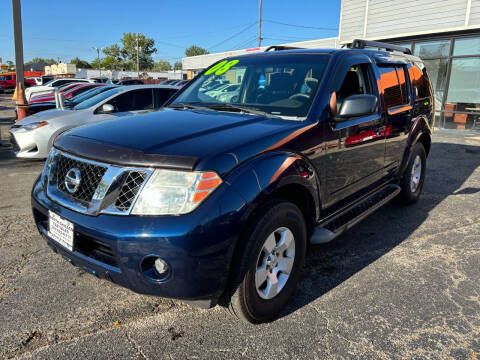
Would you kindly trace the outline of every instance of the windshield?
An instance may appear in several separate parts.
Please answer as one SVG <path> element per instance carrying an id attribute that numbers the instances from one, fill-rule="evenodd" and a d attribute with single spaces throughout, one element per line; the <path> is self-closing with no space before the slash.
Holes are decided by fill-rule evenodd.
<path id="1" fill-rule="evenodd" d="M 86 91 L 74 96 L 70 99 L 68 100 L 69 102 L 74 104 L 75 105 L 88 99 L 98 94 L 111 89 L 115 87 L 109 86 L 98 86 L 100 87 L 95 87 L 87 89 Z"/>
<path id="2" fill-rule="evenodd" d="M 124 87 L 118 87 L 102 92 L 95 95 L 81 102 L 73 108 L 75 109 L 73 110 L 79 110 L 86 109 L 97 104 L 110 97 L 122 91 L 123 91 Z"/>
<path id="3" fill-rule="evenodd" d="M 294 118 L 303 118 L 307 115 L 312 102 L 323 75 L 329 56 L 322 54 L 271 54 L 271 55 L 231 58 L 215 64 L 198 77 L 191 85 L 168 106 L 177 107 L 190 104 L 199 107 L 210 107 L 217 110 L 230 111 L 250 109 L 263 112 L 267 115 Z"/>

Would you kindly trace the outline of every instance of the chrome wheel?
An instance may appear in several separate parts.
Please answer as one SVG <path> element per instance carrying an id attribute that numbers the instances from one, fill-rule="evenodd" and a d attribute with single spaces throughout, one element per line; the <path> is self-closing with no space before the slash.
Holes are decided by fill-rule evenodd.
<path id="1" fill-rule="evenodd" d="M 417 155 L 414 160 L 411 171 L 410 189 L 412 191 L 410 192 L 414 192 L 418 189 L 420 182 L 422 170 L 422 164 L 421 159 L 419 155 Z"/>
<path id="2" fill-rule="evenodd" d="M 259 254 L 257 259 L 255 277 L 255 286 L 260 297 L 268 300 L 273 298 L 280 293 L 287 282 L 293 267 L 295 256 L 295 242 L 293 234 L 290 229 L 284 227 L 280 227 L 273 232 L 267 237 Z"/>

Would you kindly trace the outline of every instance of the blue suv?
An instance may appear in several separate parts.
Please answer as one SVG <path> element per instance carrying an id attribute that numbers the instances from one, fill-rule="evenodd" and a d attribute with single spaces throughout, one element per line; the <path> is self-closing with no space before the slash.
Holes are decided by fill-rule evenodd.
<path id="1" fill-rule="evenodd" d="M 405 204 L 414 203 L 421 194 L 430 144 L 434 110 L 431 84 L 423 63 L 407 49 L 388 44 L 356 40 L 346 49 L 290 49 L 275 47 L 266 52 L 228 58 L 213 64 L 171 98 L 162 110 L 77 128 L 58 137 L 32 192 L 33 215 L 38 228 L 51 248 L 69 262 L 95 275 L 140 293 L 180 299 L 206 307 L 221 305 L 229 308 L 236 317 L 255 323 L 269 321 L 280 312 L 294 292 L 309 245 L 329 242 L 394 197 Z M 232 84 L 239 85 L 236 97 L 221 97 L 221 88 Z"/>

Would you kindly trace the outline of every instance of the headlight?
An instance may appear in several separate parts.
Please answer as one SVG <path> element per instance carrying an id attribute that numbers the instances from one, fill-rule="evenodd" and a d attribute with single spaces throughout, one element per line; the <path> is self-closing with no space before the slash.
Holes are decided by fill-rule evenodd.
<path id="1" fill-rule="evenodd" d="M 56 153 L 56 149 L 54 148 L 52 148 L 45 162 L 43 170 L 41 176 L 41 183 L 44 184 L 48 174 L 50 173 L 51 166 Z"/>
<path id="2" fill-rule="evenodd" d="M 144 187 L 141 191 L 132 211 L 132 214 L 139 215 L 178 215 L 188 213 L 192 211 L 223 182 L 215 172 L 189 172 L 158 169 L 153 173 Z"/>
<path id="3" fill-rule="evenodd" d="M 43 121 L 41 122 L 34 122 L 27 124 L 21 126 L 21 128 L 25 129 L 26 130 L 31 130 L 42 127 L 43 126 L 48 125 L 48 123 L 47 121 Z"/>

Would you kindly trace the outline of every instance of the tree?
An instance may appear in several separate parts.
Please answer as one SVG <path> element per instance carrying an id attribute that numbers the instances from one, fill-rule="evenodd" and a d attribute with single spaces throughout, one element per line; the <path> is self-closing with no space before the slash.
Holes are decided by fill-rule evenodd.
<path id="1" fill-rule="evenodd" d="M 185 50 L 185 55 L 188 56 L 193 56 L 209 54 L 209 51 L 201 47 L 194 45 L 191 46 Z"/>
<path id="2" fill-rule="evenodd" d="M 74 64 L 78 67 L 76 68 L 81 68 L 88 69 L 92 67 L 88 61 L 82 60 L 80 58 L 76 57 L 70 60 L 71 65 L 72 64 Z"/>
<path id="3" fill-rule="evenodd" d="M 103 53 L 106 55 L 105 62 L 105 67 L 110 69 L 123 68 L 123 63 L 124 61 L 122 57 L 121 50 L 118 44 L 114 44 L 114 45 L 109 46 L 102 49 Z"/>
<path id="4" fill-rule="evenodd" d="M 100 69 L 100 67 L 103 67 L 103 60 L 101 57 L 100 59 L 96 58 L 91 62 L 91 67 L 94 69 Z"/>
<path id="5" fill-rule="evenodd" d="M 153 66 L 154 71 L 167 71 L 172 69 L 170 62 L 163 60 L 159 60 L 159 61 L 154 63 L 154 68 Z"/>
<path id="6" fill-rule="evenodd" d="M 15 65 L 13 61 L 9 60 L 7 60 L 6 63 L 7 66 L 9 71 L 11 71 L 15 70 Z"/>
<path id="7" fill-rule="evenodd" d="M 128 63 L 131 69 L 136 69 L 137 50 L 136 46 L 137 42 L 136 39 L 138 34 L 139 58 L 139 70 L 145 70 L 153 68 L 154 62 L 152 56 L 152 54 L 157 52 L 157 49 L 154 47 L 155 43 L 152 38 L 147 38 L 144 34 L 128 33 L 124 33 L 121 40 L 122 48 L 120 52 L 124 62 Z"/>
<path id="8" fill-rule="evenodd" d="M 173 68 L 175 69 L 173 70 L 182 70 L 182 62 L 176 61 L 174 64 Z"/>
<path id="9" fill-rule="evenodd" d="M 27 69 L 30 65 L 38 63 L 47 65 L 51 65 L 57 63 L 57 61 L 52 58 L 49 59 L 45 58 L 36 57 L 31 60 L 23 64 Z"/>

